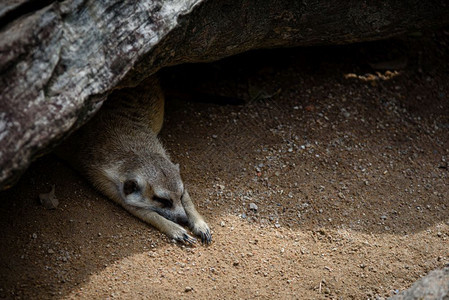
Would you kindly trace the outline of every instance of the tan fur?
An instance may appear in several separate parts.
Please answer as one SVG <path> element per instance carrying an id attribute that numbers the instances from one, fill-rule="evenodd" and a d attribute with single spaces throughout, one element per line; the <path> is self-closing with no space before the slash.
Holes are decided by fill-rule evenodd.
<path id="1" fill-rule="evenodd" d="M 201 215 L 197 212 L 181 179 L 178 165 L 173 164 L 157 137 L 163 123 L 164 103 L 163 94 L 155 77 L 150 77 L 135 88 L 116 91 L 110 96 L 97 115 L 64 143 L 57 152 L 77 169 L 84 174 L 96 188 L 135 216 L 157 228 L 170 237 L 183 242 L 191 243 L 195 241 L 179 223 L 187 223 L 193 233 L 199 236 L 203 242 L 210 243 L 211 237 L 209 228 Z M 130 187 L 137 187 L 138 191 L 130 193 Z"/>

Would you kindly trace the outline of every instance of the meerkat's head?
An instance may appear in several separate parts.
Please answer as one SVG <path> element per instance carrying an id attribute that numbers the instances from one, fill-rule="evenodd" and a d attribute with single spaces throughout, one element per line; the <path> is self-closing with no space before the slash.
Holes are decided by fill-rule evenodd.
<path id="1" fill-rule="evenodd" d="M 143 157 L 137 157 L 133 156 L 120 162 L 120 163 L 105 170 L 103 174 L 106 178 L 99 188 L 110 197 L 124 204 L 140 208 L 153 210 L 162 216 L 177 223 L 187 223 L 187 218 L 186 213 L 182 204 L 182 198 L 184 194 L 184 185 L 181 179 L 179 165 L 173 163 L 164 155 L 157 153 L 151 153 Z"/>

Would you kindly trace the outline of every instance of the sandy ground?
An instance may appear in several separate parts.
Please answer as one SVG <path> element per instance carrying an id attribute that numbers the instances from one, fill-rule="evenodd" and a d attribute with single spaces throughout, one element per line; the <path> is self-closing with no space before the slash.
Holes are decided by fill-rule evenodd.
<path id="1" fill-rule="evenodd" d="M 449 263 L 449 79 L 449 31 L 441 30 L 435 34 L 425 33 L 398 40 L 344 47 L 275 50 L 254 52 L 212 64 L 184 66 L 164 71 L 167 86 L 178 86 L 177 96 L 167 100 L 166 123 L 161 137 L 175 161 L 181 164 L 183 177 L 192 197 L 212 228 L 214 242 L 208 247 L 200 245 L 190 247 L 174 243 L 157 231 L 136 219 L 95 191 L 83 178 L 52 155 L 42 158 L 32 165 L 16 187 L 0 194 L 0 298 L 106 299 L 172 298 L 227 299 L 373 299 L 387 297 L 410 286 L 418 278 Z M 38 195 L 49 191 L 54 184 L 60 207 L 49 211 L 39 204 Z M 231 98 L 238 105 L 220 105 L 219 95 Z M 193 98 L 210 101 L 206 103 L 189 100 Z"/>

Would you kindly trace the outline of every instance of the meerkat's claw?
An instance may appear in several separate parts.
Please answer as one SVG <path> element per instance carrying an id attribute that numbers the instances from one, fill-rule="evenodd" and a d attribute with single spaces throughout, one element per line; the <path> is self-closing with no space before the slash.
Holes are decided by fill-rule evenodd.
<path id="1" fill-rule="evenodd" d="M 202 221 L 200 221 L 195 224 L 192 229 L 195 235 L 199 236 L 201 239 L 202 243 L 207 245 L 211 243 L 212 239 L 211 233 L 209 227 L 206 222 Z"/>
<path id="2" fill-rule="evenodd" d="M 193 237 L 185 233 L 183 236 L 183 238 L 182 242 L 186 243 L 184 244 L 189 244 L 191 245 L 196 243 L 196 239 Z"/>
<path id="3" fill-rule="evenodd" d="M 177 230 L 173 230 L 171 233 L 167 233 L 167 235 L 172 236 L 170 237 L 177 241 L 185 244 L 189 244 L 191 245 L 196 243 L 196 238 L 195 238 L 188 234 L 186 230 L 177 224 L 175 224 Z"/>
<path id="4" fill-rule="evenodd" d="M 209 229 L 206 229 L 208 230 L 204 233 L 200 233 L 201 240 L 203 244 L 209 245 L 212 241 L 212 239 L 211 234 Z"/>

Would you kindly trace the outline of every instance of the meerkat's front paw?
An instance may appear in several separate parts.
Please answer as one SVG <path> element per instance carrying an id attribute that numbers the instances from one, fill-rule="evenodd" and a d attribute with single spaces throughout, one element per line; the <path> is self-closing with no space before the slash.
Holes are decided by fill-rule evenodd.
<path id="1" fill-rule="evenodd" d="M 169 230 L 171 231 L 167 232 L 166 231 L 167 237 L 168 236 L 173 239 L 174 239 L 179 242 L 181 242 L 185 244 L 194 244 L 196 243 L 196 239 L 188 234 L 186 230 L 182 227 L 176 224 L 177 226 Z"/>
<path id="2" fill-rule="evenodd" d="M 201 220 L 199 220 L 192 225 L 192 228 L 191 228 L 194 234 L 200 237 L 203 244 L 210 244 L 212 240 L 211 232 L 210 231 L 209 227 L 205 221 Z"/>

